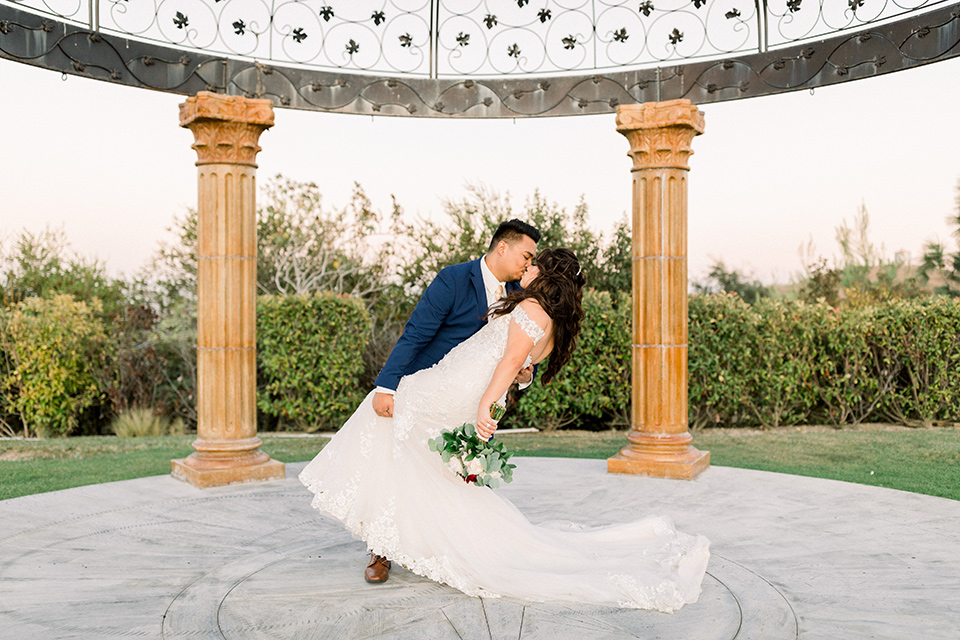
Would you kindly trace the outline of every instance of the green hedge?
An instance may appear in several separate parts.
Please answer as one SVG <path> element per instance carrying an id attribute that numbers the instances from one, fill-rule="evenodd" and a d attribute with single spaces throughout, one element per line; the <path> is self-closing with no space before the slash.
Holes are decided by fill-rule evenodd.
<path id="1" fill-rule="evenodd" d="M 370 339 L 371 320 L 362 302 L 357 298 L 329 293 L 318 293 L 309 295 L 259 296 L 257 305 L 258 386 L 258 409 L 276 421 L 275 428 L 313 431 L 339 427 L 363 398 L 366 391 L 360 387 L 359 378 L 364 369 L 363 353 Z"/>
<path id="2" fill-rule="evenodd" d="M 856 424 L 870 419 L 913 425 L 960 421 L 960 301 L 943 297 L 895 302 L 864 308 L 839 310 L 824 304 L 767 300 L 750 307 L 734 295 L 692 296 L 690 300 L 690 417 L 692 426 L 772 426 L 809 423 Z"/>
<path id="3" fill-rule="evenodd" d="M 695 429 L 709 424 L 742 425 L 750 420 L 750 408 L 743 400 L 748 392 L 749 381 L 745 374 L 749 369 L 754 356 L 749 345 L 754 339 L 752 309 L 735 294 L 691 295 L 688 302 L 689 333 L 691 337 L 688 348 L 688 387 L 689 421 Z"/>
<path id="4" fill-rule="evenodd" d="M 960 301 L 943 297 L 837 310 L 827 305 L 766 299 L 751 307 L 734 294 L 692 295 L 689 300 L 689 415 L 691 427 L 772 426 L 809 423 L 854 424 L 872 419 L 919 426 L 960 420 Z M 262 429 L 337 429 L 369 390 L 360 383 L 372 320 L 359 299 L 326 293 L 301 296 L 263 296 L 258 299 L 258 402 Z M 0 348 L 5 366 L 0 375 L 0 414 L 26 424 L 31 432 L 43 435 L 69 435 L 101 397 L 94 371 L 97 352 L 109 347 L 108 333 L 94 308 L 65 295 L 49 299 L 30 298 L 0 314 Z M 631 308 L 629 296 L 590 291 L 584 294 L 585 321 L 573 359 L 548 388 L 536 382 L 509 411 L 504 426 L 604 428 L 629 426 L 631 357 Z"/>
<path id="5" fill-rule="evenodd" d="M 874 319 L 875 309 L 855 309 L 842 312 L 822 304 L 812 318 L 816 325 L 818 340 L 819 356 L 815 363 L 815 383 L 819 402 L 818 409 L 822 421 L 832 425 L 857 424 L 876 416 L 880 401 L 893 389 L 895 381 L 880 364 L 876 347 L 876 329 L 885 325 Z"/>
<path id="6" fill-rule="evenodd" d="M 883 395 L 880 405 L 880 413 L 887 419 L 909 425 L 920 424 L 928 425 L 935 421 L 960 421 L 960 300 L 954 298 L 939 297 L 919 302 L 898 302 L 873 309 L 871 341 L 875 354 L 875 371 L 886 379 L 892 380 L 889 391 Z"/>
<path id="7" fill-rule="evenodd" d="M 822 304 L 766 299 L 749 306 L 734 294 L 692 295 L 689 300 L 689 420 L 693 429 L 711 426 L 771 426 L 818 423 L 838 425 L 880 420 L 912 425 L 960 421 L 960 301 L 943 297 L 889 303 L 868 308 L 841 310 Z M 549 387 L 533 384 L 509 414 L 508 426 L 602 428 L 627 424 L 630 399 L 630 298 L 614 300 L 606 293 L 588 292 L 584 298 L 586 317 L 574 359 Z"/>

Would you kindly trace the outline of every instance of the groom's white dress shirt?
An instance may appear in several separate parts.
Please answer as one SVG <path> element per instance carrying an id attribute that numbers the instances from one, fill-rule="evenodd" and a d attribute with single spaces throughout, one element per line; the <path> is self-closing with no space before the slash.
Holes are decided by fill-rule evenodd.
<path id="1" fill-rule="evenodd" d="M 502 297 L 505 291 L 505 283 L 497 279 L 489 268 L 486 262 L 486 256 L 480 260 L 481 272 L 484 284 L 487 300 L 488 308 Z"/>

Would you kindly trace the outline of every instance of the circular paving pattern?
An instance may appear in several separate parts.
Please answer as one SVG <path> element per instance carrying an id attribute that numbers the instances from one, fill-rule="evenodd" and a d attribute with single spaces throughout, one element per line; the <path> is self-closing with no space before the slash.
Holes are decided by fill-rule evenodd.
<path id="1" fill-rule="evenodd" d="M 292 465 L 285 481 L 198 490 L 164 476 L 0 501 L 0 628 L 2 637 L 53 640 L 64 638 L 266 639 L 309 638 L 654 638 L 694 640 L 797 639 L 801 630 L 816 637 L 940 638 L 956 619 L 956 604 L 939 585 L 952 584 L 959 566 L 960 507 L 953 501 L 827 481 L 718 468 L 691 482 L 607 475 L 598 461 L 523 459 L 524 476 L 500 490 L 534 521 L 568 519 L 591 523 L 626 521 L 651 513 L 672 514 L 681 530 L 708 535 L 713 552 L 699 602 L 672 614 L 600 606 L 473 598 L 395 566 L 388 583 L 370 586 L 362 580 L 366 546 L 309 507 L 309 493 L 292 477 L 301 465 Z"/>
<path id="2" fill-rule="evenodd" d="M 525 602 L 509 599 L 475 599 L 397 567 L 384 585 L 365 585 L 361 573 L 365 558 L 361 543 L 334 539 L 325 544 L 299 541 L 226 564 L 191 584 L 173 599 L 165 619 L 164 638 L 213 637 L 231 639 L 258 637 L 282 639 L 320 637 L 334 630 L 339 637 L 411 638 L 556 638 L 576 632 L 584 637 L 697 638 L 723 640 L 754 638 L 780 639 L 797 637 L 797 620 L 783 595 L 759 576 L 726 559 L 713 556 L 700 601 L 673 615 L 589 605 Z"/>

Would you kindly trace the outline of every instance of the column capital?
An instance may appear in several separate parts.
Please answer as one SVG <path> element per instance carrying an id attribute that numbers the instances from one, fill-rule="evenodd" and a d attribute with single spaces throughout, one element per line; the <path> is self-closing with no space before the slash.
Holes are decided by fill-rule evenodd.
<path id="1" fill-rule="evenodd" d="M 197 165 L 220 163 L 246 165 L 255 167 L 256 154 L 262 149 L 257 145 L 260 134 L 274 125 L 274 115 L 272 103 L 269 99 L 253 99 L 240 96 L 228 96 L 204 91 L 190 97 L 180 105 L 180 126 L 189 129 L 194 133 L 195 141 L 192 147 L 198 154 Z"/>
<path id="2" fill-rule="evenodd" d="M 664 102 L 621 105 L 617 107 L 616 117 L 617 131 L 627 138 L 631 147 L 628 154 L 634 161 L 634 170 L 670 168 L 689 170 L 689 157 L 692 153 L 692 138 L 704 132 L 704 114 L 687 99 L 679 99 Z"/>

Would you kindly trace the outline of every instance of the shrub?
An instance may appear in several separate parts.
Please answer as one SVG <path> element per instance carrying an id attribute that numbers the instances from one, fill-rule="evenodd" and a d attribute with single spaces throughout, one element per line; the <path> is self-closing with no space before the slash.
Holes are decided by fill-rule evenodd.
<path id="1" fill-rule="evenodd" d="M 821 313 L 812 319 L 819 323 L 815 330 L 818 335 L 818 356 L 814 378 L 820 405 L 818 412 L 827 423 L 837 426 L 845 424 L 858 424 L 873 416 L 882 398 L 891 391 L 895 378 L 885 373 L 882 364 L 877 360 L 878 352 L 874 347 L 877 332 L 881 325 L 873 309 L 849 309 L 841 311 L 823 304 L 819 306 Z"/>
<path id="2" fill-rule="evenodd" d="M 153 342 L 158 361 L 162 364 L 160 371 L 163 379 L 160 384 L 159 394 L 161 399 L 159 405 L 169 414 L 183 419 L 189 425 L 197 425 L 196 403 L 197 391 L 197 309 L 196 300 L 181 298 L 172 305 L 169 313 L 160 317 L 148 338 Z"/>
<path id="3" fill-rule="evenodd" d="M 576 349 L 571 360 L 548 387 L 536 382 L 521 396 L 509 424 L 515 426 L 536 426 L 549 431 L 576 422 L 579 428 L 594 426 L 629 426 L 631 397 L 630 375 L 631 369 L 631 312 L 629 295 L 613 296 L 609 293 L 589 290 L 584 293 L 583 303 L 585 314 Z"/>
<path id="4" fill-rule="evenodd" d="M 819 319 L 828 307 L 821 304 L 811 305 L 793 301 L 762 299 L 751 307 L 733 294 L 691 296 L 689 307 L 689 346 L 688 359 L 690 424 L 694 429 L 708 425 L 741 426 L 749 425 L 776 426 L 799 423 L 806 419 L 818 402 L 814 376 L 821 357 Z"/>
<path id="5" fill-rule="evenodd" d="M 735 426 L 751 419 L 745 403 L 749 374 L 754 356 L 752 335 L 756 313 L 734 292 L 712 295 L 694 295 L 689 297 L 688 383 L 689 423 L 694 430 L 709 425 Z"/>
<path id="6" fill-rule="evenodd" d="M 10 389 L 5 382 L 11 375 L 15 368 L 11 355 L 7 347 L 8 337 L 5 326 L 9 315 L 0 308 L 0 435 L 7 437 L 14 437 L 24 432 L 13 406 L 16 388 Z"/>
<path id="7" fill-rule="evenodd" d="M 745 344 L 739 347 L 749 350 L 745 402 L 761 426 L 777 427 L 783 424 L 800 424 L 807 418 L 818 401 L 813 379 L 819 357 L 817 346 L 816 319 L 821 310 L 821 306 L 789 301 L 764 299 L 755 306 L 754 321 Z"/>
<path id="8" fill-rule="evenodd" d="M 109 319 L 108 347 L 101 351 L 96 376 L 112 412 L 118 415 L 136 407 L 151 407 L 163 410 L 163 391 L 165 362 L 158 356 L 155 332 L 158 316 L 152 309 L 144 305 L 129 304 Z"/>
<path id="9" fill-rule="evenodd" d="M 105 343 L 106 336 L 102 322 L 96 316 L 100 311 L 98 301 L 88 303 L 77 301 L 70 295 L 60 295 L 49 299 L 27 298 L 16 305 L 6 316 L 3 329 L 5 346 L 12 362 L 11 370 L 2 382 L 4 388 L 27 433 L 31 431 L 42 437 L 67 435 L 77 427 L 81 413 L 99 399 L 100 394 L 92 369 L 95 354 Z"/>
<path id="10" fill-rule="evenodd" d="M 930 425 L 936 420 L 953 421 L 960 419 L 960 341 L 957 336 L 960 329 L 960 302 L 950 298 L 939 297 L 921 301 L 902 301 L 876 308 L 875 315 L 883 329 L 875 335 L 875 348 L 878 352 L 879 371 L 875 372 L 876 376 L 886 375 L 896 379 L 896 383 L 891 392 L 885 395 L 881 410 L 886 417 L 906 425 Z"/>
<path id="11" fill-rule="evenodd" d="M 338 428 L 366 395 L 357 381 L 365 368 L 362 356 L 370 337 L 371 319 L 359 298 L 325 293 L 284 296 L 267 295 L 258 297 L 258 362 L 262 383 L 258 391 L 258 406 L 264 413 L 277 419 L 281 429 L 291 426 L 297 429 L 313 431 L 325 428 Z"/>
<path id="12" fill-rule="evenodd" d="M 764 300 L 752 310 L 733 298 L 717 296 L 691 296 L 690 304 L 689 399 L 690 421 L 694 428 L 710 424 L 725 425 L 757 423 L 770 426 L 804 423 L 814 416 L 834 425 L 857 423 L 880 416 L 906 425 L 927 424 L 960 419 L 960 303 L 945 298 L 893 301 L 860 308 L 836 309 L 822 302 L 814 303 Z M 752 416 L 738 414 L 747 408 Z"/>
<path id="13" fill-rule="evenodd" d="M 111 424 L 111 429 L 116 436 L 123 437 L 153 437 L 169 435 L 178 435 L 184 433 L 184 422 L 178 418 L 172 421 L 163 417 L 156 415 L 152 410 L 143 408 L 132 408 L 116 416 Z"/>

